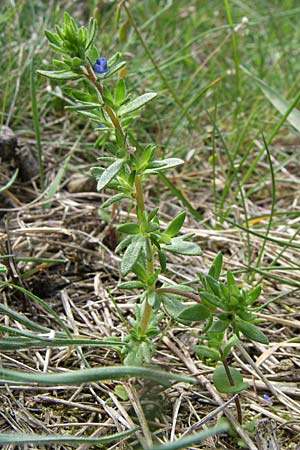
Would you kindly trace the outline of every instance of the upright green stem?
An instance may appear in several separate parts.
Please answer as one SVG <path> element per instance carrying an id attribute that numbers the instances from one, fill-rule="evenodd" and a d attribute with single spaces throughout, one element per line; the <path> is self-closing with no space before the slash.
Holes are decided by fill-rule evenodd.
<path id="1" fill-rule="evenodd" d="M 118 118 L 110 106 L 106 105 L 103 107 L 109 116 L 114 126 L 120 133 L 120 134 L 125 142 L 125 134 Z M 103 89 L 101 83 L 98 81 L 89 64 L 88 64 L 84 67 L 87 71 L 87 77 L 94 85 L 101 96 L 102 98 Z"/>
<path id="2" fill-rule="evenodd" d="M 135 179 L 136 198 L 136 199 L 138 207 L 141 213 L 143 214 L 145 209 L 144 202 L 144 200 L 142 188 L 141 179 L 139 175 L 137 175 L 136 174 Z"/>
<path id="3" fill-rule="evenodd" d="M 143 215 L 145 210 L 144 199 L 142 188 L 141 179 L 139 175 L 135 175 L 135 179 L 136 199 L 139 210 L 142 215 Z M 152 307 L 148 302 L 146 299 L 144 306 L 143 315 L 140 324 L 142 335 L 145 335 L 147 330 L 148 325 L 151 315 L 152 311 Z M 152 256 L 151 260 L 147 262 L 147 266 L 148 272 L 152 274 L 154 270 L 153 253 Z"/>
<path id="4" fill-rule="evenodd" d="M 142 335 L 144 336 L 146 333 L 148 325 L 151 315 L 152 311 L 152 307 L 148 302 L 146 299 L 144 307 L 143 314 L 140 324 Z"/>

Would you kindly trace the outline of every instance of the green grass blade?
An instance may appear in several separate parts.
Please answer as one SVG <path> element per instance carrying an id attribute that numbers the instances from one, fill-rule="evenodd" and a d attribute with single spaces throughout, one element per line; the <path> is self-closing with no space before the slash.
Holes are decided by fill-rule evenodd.
<path id="1" fill-rule="evenodd" d="M 246 202 L 244 193 L 242 187 L 243 185 L 241 181 L 229 148 L 228 147 L 226 142 L 221 131 L 218 126 L 214 117 L 209 113 L 208 114 L 212 123 L 219 136 L 226 155 L 229 162 L 231 172 L 236 182 L 238 191 L 240 196 L 240 200 L 244 215 L 245 219 L 245 223 L 248 224 L 248 215 Z M 250 266 L 251 252 L 251 243 L 249 234 L 246 235 L 247 250 L 247 254 L 248 266 Z M 217 214 L 220 216 L 221 218 L 221 214 Z"/>
<path id="2" fill-rule="evenodd" d="M 60 186 L 62 178 L 63 178 L 65 172 L 66 172 L 71 155 L 67 156 L 58 171 L 55 177 L 49 186 L 46 192 L 45 197 L 47 201 L 44 205 L 45 208 L 50 208 L 52 204 L 54 197 Z"/>
<path id="3" fill-rule="evenodd" d="M 17 290 L 21 292 L 26 296 L 37 303 L 41 305 L 59 324 L 63 330 L 70 339 L 72 339 L 72 335 L 68 328 L 64 322 L 52 307 L 51 307 L 43 300 L 31 292 L 21 286 L 16 285 L 12 283 L 4 282 L 0 282 L 0 286 L 7 286 L 12 287 Z M 79 346 L 77 349 L 79 355 L 81 359 L 87 368 L 89 366 Z M 0 308 L 4 306 L 0 305 Z"/>
<path id="4" fill-rule="evenodd" d="M 126 345 L 123 343 L 114 341 L 94 339 L 80 338 L 69 339 L 63 338 L 58 339 L 56 338 L 38 337 L 36 336 L 32 338 L 28 337 L 18 337 L 11 336 L 7 337 L 3 337 L 0 343 L 0 350 L 12 350 L 28 348 L 33 347 L 52 347 L 75 346 L 87 346 L 106 347 L 120 345 Z M 8 331 L 4 329 L 9 327 L 2 327 L 0 324 L 0 331 Z"/>
<path id="5" fill-rule="evenodd" d="M 265 239 L 269 241 L 274 242 L 280 246 L 290 247 L 291 248 L 300 249 L 300 245 L 299 244 L 295 244 L 287 240 L 278 239 L 267 236 L 267 237 L 263 234 L 255 231 L 242 225 L 235 222 L 223 216 L 220 216 L 222 219 L 234 226 L 246 232 L 262 239 Z"/>
<path id="6" fill-rule="evenodd" d="M 33 300 L 44 308 L 52 317 L 56 319 L 56 320 L 67 335 L 71 338 L 71 334 L 68 328 L 53 308 L 49 306 L 46 302 L 31 292 L 21 286 L 16 285 L 12 283 L 9 283 L 1 282 L 0 285 L 5 286 L 9 286 L 14 288 L 21 292 L 26 296 Z"/>
<path id="7" fill-rule="evenodd" d="M 0 189 L 0 193 L 1 193 L 10 188 L 14 183 L 17 177 L 19 170 L 20 169 L 16 169 L 10 180 L 3 186 Z"/>
<path id="8" fill-rule="evenodd" d="M 0 444 L 15 444 L 13 443 L 22 444 L 37 444 L 39 443 L 44 444 L 57 443 L 80 444 L 86 443 L 93 444 L 101 444 L 108 443 L 112 441 L 118 440 L 118 441 L 130 435 L 135 432 L 138 428 L 133 429 L 122 432 L 99 438 L 60 435 L 59 436 L 53 435 L 45 435 L 23 434 L 8 434 L 4 433 L 0 434 Z"/>
<path id="9" fill-rule="evenodd" d="M 90 124 L 88 120 L 85 126 L 77 139 L 63 162 L 56 175 L 54 179 L 47 189 L 46 193 L 45 194 L 46 201 L 44 205 L 45 208 L 50 208 L 52 204 L 54 197 L 60 186 L 61 182 L 62 179 L 67 169 L 69 162 L 71 158 L 75 152 L 79 143 L 84 135 Z"/>
<path id="10" fill-rule="evenodd" d="M 70 371 L 62 373 L 28 373 L 5 369 L 0 368 L 0 377 L 2 382 L 9 383 L 21 382 L 32 383 L 37 383 L 40 385 L 51 385 L 62 384 L 71 385 L 103 380 L 125 379 L 131 377 L 137 377 L 154 380 L 161 384 L 167 382 L 172 381 L 190 383 L 196 383 L 195 379 L 188 376 L 170 373 L 159 370 L 141 367 L 121 366 L 113 366 L 109 367 L 102 367 L 89 369 Z"/>
<path id="11" fill-rule="evenodd" d="M 21 324 L 27 328 L 32 330 L 35 331 L 43 333 L 48 333 L 52 330 L 48 328 L 40 325 L 33 321 L 29 319 L 24 315 L 13 310 L 5 305 L 0 303 L 0 313 L 7 316 Z"/>
<path id="12" fill-rule="evenodd" d="M 300 111 L 295 107 L 300 99 L 300 91 L 290 103 L 282 97 L 274 90 L 267 85 L 264 81 L 257 77 L 253 74 L 247 69 L 241 65 L 242 70 L 248 75 L 256 81 L 259 85 L 262 91 L 266 97 L 283 117 L 282 119 L 272 132 L 272 138 L 276 135 L 284 121 L 286 120 L 300 133 Z M 270 144 L 270 136 L 267 141 L 267 144 Z"/>
<path id="13" fill-rule="evenodd" d="M 155 60 L 152 53 L 142 35 L 135 21 L 130 9 L 129 5 L 124 1 L 123 6 L 127 15 L 129 22 L 133 28 L 138 38 L 148 57 L 155 69 L 155 70 L 173 98 L 175 102 L 182 111 L 185 107 L 184 104 L 178 96 L 176 92 L 173 88 L 171 84 L 160 69 L 159 64 Z M 201 132 L 201 128 L 194 118 L 188 113 L 185 114 L 188 119 L 199 132 Z"/>
<path id="14" fill-rule="evenodd" d="M 158 175 L 159 177 L 163 182 L 170 190 L 182 203 L 189 211 L 194 217 L 195 219 L 199 221 L 203 219 L 202 215 L 194 208 L 188 200 L 182 193 L 163 173 L 159 173 Z"/>
<path id="15" fill-rule="evenodd" d="M 36 140 L 37 147 L 38 161 L 39 168 L 40 186 L 41 191 L 44 191 L 44 181 L 45 177 L 44 175 L 43 158 L 41 140 L 39 121 L 39 116 L 37 104 L 36 91 L 35 76 L 35 72 L 33 68 L 33 62 L 32 60 L 30 71 L 30 82 L 31 102 L 33 118 L 33 122 Z"/>
<path id="16" fill-rule="evenodd" d="M 190 446 L 194 444 L 198 443 L 210 437 L 218 434 L 227 432 L 231 426 L 227 423 L 223 423 L 207 429 L 203 431 L 184 437 L 173 442 L 152 447 L 150 450 L 173 450 L 186 449 Z"/>
<path id="17" fill-rule="evenodd" d="M 275 212 L 276 194 L 275 174 L 274 173 L 272 161 L 270 151 L 264 136 L 263 135 L 263 140 L 265 149 L 266 151 L 269 164 L 270 173 L 271 179 L 271 207 L 268 221 L 265 233 L 265 238 L 260 248 L 256 261 L 256 267 L 259 267 L 261 261 L 263 256 L 265 247 L 267 242 L 267 239 L 271 229 L 273 218 Z"/>
<path id="18" fill-rule="evenodd" d="M 190 108 L 195 104 L 199 102 L 199 101 L 206 92 L 221 81 L 221 77 L 219 77 L 214 80 L 208 83 L 203 87 L 200 90 L 190 101 L 188 101 L 185 107 L 179 115 L 168 136 L 167 140 L 164 147 L 168 147 L 173 136 L 178 126 L 182 121 L 183 119 L 187 114 Z"/>

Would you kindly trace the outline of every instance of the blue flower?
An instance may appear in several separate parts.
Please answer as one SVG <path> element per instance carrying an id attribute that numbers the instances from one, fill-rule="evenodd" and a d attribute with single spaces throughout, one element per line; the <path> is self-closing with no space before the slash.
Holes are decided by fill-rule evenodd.
<path id="1" fill-rule="evenodd" d="M 101 58 L 97 58 L 93 66 L 94 71 L 97 73 L 102 74 L 108 72 L 108 70 L 107 61 L 105 57 L 99 57 Z"/>

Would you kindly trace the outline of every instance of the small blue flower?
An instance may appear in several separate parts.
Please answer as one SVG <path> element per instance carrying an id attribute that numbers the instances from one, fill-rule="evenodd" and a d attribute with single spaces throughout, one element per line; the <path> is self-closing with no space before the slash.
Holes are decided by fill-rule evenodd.
<path id="1" fill-rule="evenodd" d="M 93 66 L 94 71 L 97 73 L 102 74 L 108 72 L 108 70 L 107 61 L 105 57 L 99 57 L 101 58 L 97 58 Z"/>
<path id="2" fill-rule="evenodd" d="M 271 399 L 269 395 L 267 394 L 263 394 L 262 398 L 266 401 L 271 401 Z"/>

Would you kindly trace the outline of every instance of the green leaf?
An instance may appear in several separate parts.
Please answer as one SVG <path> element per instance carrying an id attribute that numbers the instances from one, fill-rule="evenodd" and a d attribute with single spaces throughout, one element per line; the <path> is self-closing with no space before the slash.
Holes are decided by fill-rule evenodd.
<path id="1" fill-rule="evenodd" d="M 229 325 L 229 321 L 217 320 L 218 321 L 214 321 L 209 329 L 209 332 L 215 333 L 219 333 L 225 331 L 226 329 Z"/>
<path id="2" fill-rule="evenodd" d="M 227 281 L 228 286 L 231 294 L 237 296 L 239 296 L 240 292 L 233 275 L 231 271 L 227 271 L 226 275 Z"/>
<path id="3" fill-rule="evenodd" d="M 103 86 L 103 91 L 102 96 L 106 103 L 107 103 L 111 106 L 114 106 L 114 99 L 112 94 L 109 89 L 105 86 Z"/>
<path id="4" fill-rule="evenodd" d="M 108 60 L 107 62 L 109 70 L 108 72 L 103 75 L 99 75 L 104 79 L 112 77 L 112 75 L 113 75 L 126 65 L 126 61 L 122 61 L 117 64 L 113 66 L 110 65 L 110 61 Z"/>
<path id="5" fill-rule="evenodd" d="M 61 47 L 63 42 L 62 41 L 60 37 L 56 34 L 52 33 L 51 31 L 45 30 L 44 29 L 44 33 L 48 41 L 55 45 L 59 47 Z"/>
<path id="6" fill-rule="evenodd" d="M 122 193 L 119 193 L 112 196 L 102 203 L 101 207 L 104 208 L 106 208 L 110 206 L 114 203 L 118 202 L 123 199 L 128 197 L 127 195 Z"/>
<path id="7" fill-rule="evenodd" d="M 142 236 L 138 235 L 133 237 L 134 238 L 127 248 L 123 256 L 122 255 L 121 266 L 121 272 L 123 276 L 127 275 L 132 269 L 133 267 L 137 262 L 144 244 L 144 239 Z"/>
<path id="8" fill-rule="evenodd" d="M 158 250 L 158 255 L 159 261 L 161 268 L 162 272 L 165 272 L 166 270 L 166 257 L 165 253 L 160 250 Z"/>
<path id="9" fill-rule="evenodd" d="M 199 304 L 197 304 L 186 308 L 179 314 L 178 318 L 182 320 L 193 321 L 202 321 L 206 319 L 206 318 L 210 316 L 210 311 L 205 305 Z"/>
<path id="10" fill-rule="evenodd" d="M 176 295 L 170 294 L 160 294 L 161 298 L 162 298 L 162 302 L 166 311 L 168 315 L 176 320 L 181 313 L 185 308 L 185 306 L 176 297 Z"/>
<path id="11" fill-rule="evenodd" d="M 158 220 L 157 217 L 157 213 L 159 209 L 160 208 L 156 207 L 152 209 L 149 213 L 147 217 L 147 221 L 150 222 L 155 218 Z"/>
<path id="12" fill-rule="evenodd" d="M 131 281 L 123 282 L 117 285 L 119 286 L 116 286 L 120 289 L 125 289 L 129 290 L 139 288 L 143 288 L 145 287 L 144 283 L 138 280 L 133 280 Z"/>
<path id="13" fill-rule="evenodd" d="M 248 292 L 247 291 L 246 297 L 246 301 L 247 305 L 250 305 L 256 301 L 259 296 L 261 292 L 261 286 L 256 286 L 255 288 Z"/>
<path id="14" fill-rule="evenodd" d="M 208 275 L 209 275 L 216 280 L 218 280 L 220 276 L 222 268 L 223 260 L 223 256 L 221 252 L 219 252 L 215 258 L 212 264 L 211 268 L 208 273 Z"/>
<path id="15" fill-rule="evenodd" d="M 140 228 L 139 224 L 129 222 L 127 223 L 121 224 L 117 226 L 118 231 L 127 234 L 137 234 L 140 232 Z"/>
<path id="16" fill-rule="evenodd" d="M 148 93 L 142 95 L 120 107 L 118 113 L 120 116 L 131 113 L 132 112 L 141 108 L 157 96 L 157 93 Z"/>
<path id="17" fill-rule="evenodd" d="M 99 123 L 100 117 L 101 117 L 99 113 L 89 111 L 81 110 L 77 110 L 77 112 L 84 116 L 89 118 L 98 123 Z"/>
<path id="18" fill-rule="evenodd" d="M 110 183 L 110 182 L 120 171 L 123 165 L 124 161 L 123 159 L 117 159 L 116 161 L 105 170 L 104 171 L 98 179 L 96 175 L 97 182 L 98 180 L 97 186 L 97 190 L 100 191 L 106 186 Z M 93 169 L 98 169 L 96 168 L 92 168 L 92 174 L 95 174 L 96 171 Z"/>
<path id="19" fill-rule="evenodd" d="M 210 303 L 215 306 L 220 306 L 220 299 L 214 295 L 206 292 L 204 291 L 199 291 L 199 293 L 200 297 L 204 299 Z"/>
<path id="20" fill-rule="evenodd" d="M 7 267 L 1 263 L 0 264 L 0 273 L 4 273 L 7 272 Z"/>
<path id="21" fill-rule="evenodd" d="M 58 171 L 55 177 L 52 181 L 50 185 L 48 187 L 45 194 L 45 198 L 47 201 L 44 205 L 45 208 L 50 208 L 55 195 L 59 188 L 62 179 L 64 174 L 67 169 L 71 157 L 70 153 L 63 161 L 61 166 Z"/>
<path id="22" fill-rule="evenodd" d="M 156 146 L 151 144 L 148 144 L 143 151 L 140 161 L 140 166 L 143 170 L 144 167 L 149 161 L 152 157 L 156 149 Z"/>
<path id="23" fill-rule="evenodd" d="M 126 87 L 125 82 L 122 77 L 117 82 L 114 94 L 114 100 L 116 104 L 117 105 L 119 106 L 124 101 L 126 93 Z"/>
<path id="24" fill-rule="evenodd" d="M 235 323 L 236 328 L 240 331 L 249 339 L 264 344 L 268 344 L 269 342 L 268 338 L 265 335 L 258 327 L 251 323 L 245 321 L 239 320 L 238 319 Z"/>
<path id="25" fill-rule="evenodd" d="M 69 105 L 65 106 L 65 109 L 68 110 L 77 110 L 86 111 L 98 109 L 98 108 L 102 106 L 98 103 L 90 102 L 83 102 L 73 105 Z"/>
<path id="26" fill-rule="evenodd" d="M 225 343 L 225 344 L 223 348 L 223 355 L 225 359 L 228 355 L 231 349 L 239 339 L 238 336 L 234 335 Z"/>
<path id="27" fill-rule="evenodd" d="M 87 40 L 85 50 L 87 51 L 93 43 L 97 29 L 97 21 L 92 17 L 91 16 L 87 29 Z"/>
<path id="28" fill-rule="evenodd" d="M 146 284 L 150 284 L 148 282 L 150 274 L 141 264 L 137 263 L 133 265 L 132 272 L 142 281 Z"/>
<path id="29" fill-rule="evenodd" d="M 183 211 L 184 212 L 179 213 L 168 225 L 166 229 L 163 234 L 167 235 L 170 238 L 174 237 L 180 230 L 183 225 L 186 215 L 187 214 Z"/>
<path id="30" fill-rule="evenodd" d="M 220 293 L 220 285 L 218 281 L 213 277 L 209 276 L 211 275 L 206 275 L 205 277 L 206 283 L 207 281 L 208 286 L 214 295 L 218 296 Z"/>
<path id="31" fill-rule="evenodd" d="M 114 391 L 117 396 L 124 401 L 128 401 L 129 400 L 128 395 L 124 386 L 119 384 L 115 386 Z"/>
<path id="32" fill-rule="evenodd" d="M 147 169 L 143 170 L 143 174 L 149 174 L 156 173 L 176 167 L 183 164 L 185 162 L 184 161 L 178 158 L 166 158 L 168 159 L 159 160 L 155 160 L 149 163 L 146 168 Z"/>
<path id="33" fill-rule="evenodd" d="M 157 310 L 159 307 L 162 300 L 161 296 L 157 293 L 154 291 L 149 291 L 147 294 L 147 302 L 151 305 L 154 310 Z"/>
<path id="34" fill-rule="evenodd" d="M 199 246 L 195 243 L 186 241 L 183 237 L 177 237 L 171 239 L 171 244 L 162 246 L 164 250 L 177 254 L 191 256 L 198 256 L 202 254 L 202 252 Z"/>
<path id="35" fill-rule="evenodd" d="M 65 70 L 55 71 L 51 71 L 37 70 L 37 72 L 41 75 L 51 79 L 64 80 L 76 80 L 81 78 L 84 76 L 81 74 L 79 74 L 72 71 Z"/>
<path id="36" fill-rule="evenodd" d="M 219 351 L 217 350 L 204 345 L 196 345 L 192 347 L 194 351 L 201 359 L 205 358 L 209 358 L 217 361 L 221 359 L 221 356 Z"/>
<path id="37" fill-rule="evenodd" d="M 213 383 L 217 390 L 221 393 L 236 393 L 248 388 L 248 383 L 245 383 L 241 374 L 236 368 L 229 367 L 230 374 L 234 384 L 232 386 L 230 383 L 223 365 L 220 365 L 215 368 L 213 376 Z"/>
<path id="38" fill-rule="evenodd" d="M 131 235 L 129 236 L 127 236 L 123 239 L 120 242 L 115 249 L 115 253 L 119 253 L 120 251 L 128 246 L 135 237 Z"/>

